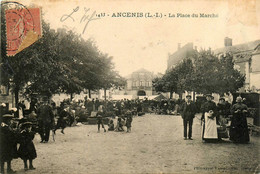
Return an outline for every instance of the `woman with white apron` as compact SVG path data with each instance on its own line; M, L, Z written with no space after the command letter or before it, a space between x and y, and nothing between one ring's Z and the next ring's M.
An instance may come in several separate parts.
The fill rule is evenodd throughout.
M202 119L203 123L202 128L202 140L205 140L205 142L213 141L218 140L217 126L216 122L217 108L215 102L212 101L213 97L212 95L208 94L206 97L207 101L203 104L201 108L202 114Z

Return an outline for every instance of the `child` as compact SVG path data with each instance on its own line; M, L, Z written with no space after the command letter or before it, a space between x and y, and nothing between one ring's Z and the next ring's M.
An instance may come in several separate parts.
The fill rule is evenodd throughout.
M127 114L127 118L126 122L127 132L131 132L131 127L132 119L132 115L130 111L128 111Z
M102 117L99 113L97 116L98 132L100 132L100 126L101 124L103 129L104 127L104 132L106 132L106 130L103 123Z
M33 170L35 169L33 166L33 158L34 160L37 156L35 147L33 141L35 133L31 131L32 125L32 123L30 122L26 122L21 125L20 140L20 146L18 150L19 157L24 161L24 169L25 171L28 170L27 160L29 160L29 170Z
M1 173L4 173L4 163L7 162L7 172L10 173L14 173L16 172L11 169L11 161L14 157L14 156L16 149L14 149L15 139L15 135L10 125L11 124L11 120L13 117L13 115L7 114L6 114L2 116L0 131L0 153L1 171Z
M115 131L124 131L123 126L124 119L123 121L122 119L124 118L118 117L117 124Z
M112 119L111 119L108 124L108 128L109 126L108 131L114 131L114 124Z

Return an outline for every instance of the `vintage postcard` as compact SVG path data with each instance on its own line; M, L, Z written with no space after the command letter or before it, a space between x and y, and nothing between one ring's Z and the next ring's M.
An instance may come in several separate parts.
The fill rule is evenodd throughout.
M255 0L92 0L1 0L1 92L0 96L1 108L1 156L1 173L55 173L59 174L112 173L260 173L259 137L260 122L260 1Z

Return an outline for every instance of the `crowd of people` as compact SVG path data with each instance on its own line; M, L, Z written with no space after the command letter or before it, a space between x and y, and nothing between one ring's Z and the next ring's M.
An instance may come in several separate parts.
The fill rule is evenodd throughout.
M229 138L232 142L237 143L247 143L250 141L248 128L247 121L246 117L248 116L248 112L247 105L243 104L243 100L240 96L236 98L236 103L232 106L230 103L226 102L224 98L220 98L218 105L213 101L214 97L209 94L206 97L206 102L202 104L200 110L202 113L201 121L202 125L202 139L206 142L215 142L221 140L224 138ZM186 95L187 100L181 105L180 111L183 119L184 133L184 140L188 139L192 140L192 129L193 121L195 114L199 111L195 104L191 100L191 95ZM229 119L231 124L229 126ZM229 127L229 133L227 132ZM187 133L187 128L188 130L188 136ZM189 127L186 126L189 125Z
M79 121L88 121L89 118L96 118L99 133L102 126L104 132L111 131L116 131L118 132L125 131L124 127L127 127L126 132L131 132L133 116L141 116L146 113L165 114L180 113L183 119L184 133L184 139L192 140L192 127L195 114L201 112L202 114L201 120L202 126L202 139L206 142L214 142L223 138L227 138L236 143L249 143L249 135L246 118L248 113L247 108L241 97L237 97L236 102L233 106L221 98L217 104L213 100L213 95L206 95L206 102L200 106L191 100L191 96L187 95L185 100L168 100L164 99L160 101L144 99L145 100L129 100L127 99L115 101L100 101L99 99L71 101L65 99L59 107L52 101L45 97L41 103L33 99L27 111L23 101L19 103L19 111L4 111L4 105L1 105L1 126L0 130L1 138L0 154L1 166L1 173L4 173L4 164L7 163L7 173L13 173L11 166L11 160L20 157L24 163L24 170L34 170L33 161L37 156L36 150L33 141L35 133L39 133L41 139L41 143L48 143L51 130L54 136L57 129L61 129L61 133L65 134L64 129L68 126L74 125ZM13 117L20 111L23 117ZM104 122L108 118L107 129L106 128ZM29 168L27 163L29 160ZM227 123L231 121L230 125Z

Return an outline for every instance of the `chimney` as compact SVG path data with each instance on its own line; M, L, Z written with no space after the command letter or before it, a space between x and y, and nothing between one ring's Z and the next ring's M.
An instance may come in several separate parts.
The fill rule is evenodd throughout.
M224 42L225 47L232 46L232 39L227 37L225 37Z
M181 43L178 43L178 49L179 51L181 47Z

